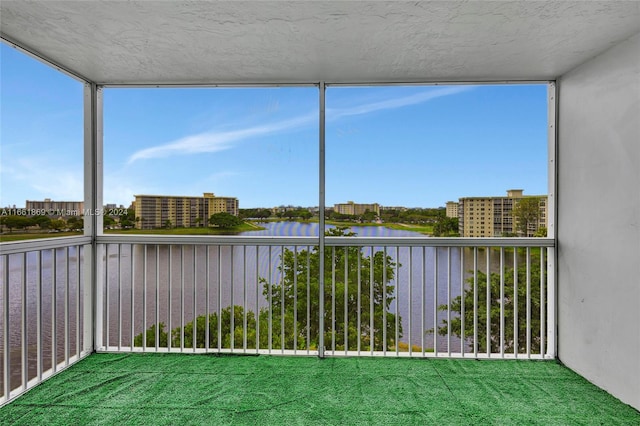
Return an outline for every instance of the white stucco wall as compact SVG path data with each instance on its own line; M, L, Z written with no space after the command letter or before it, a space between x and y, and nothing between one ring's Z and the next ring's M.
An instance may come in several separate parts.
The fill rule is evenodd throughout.
M566 74L558 80L559 93L558 182L558 285L559 357L567 366L628 404L640 409L640 32Z

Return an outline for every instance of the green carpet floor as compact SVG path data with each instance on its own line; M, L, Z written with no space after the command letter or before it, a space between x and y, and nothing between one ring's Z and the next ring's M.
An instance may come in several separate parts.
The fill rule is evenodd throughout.
M311 357L226 356L162 354L94 354L32 390L0 410L0 424L5 425L220 425L224 424L331 425L479 424L604 425L640 425L640 413L616 399L558 363L535 361L493 361L373 358L333 358L321 360Z

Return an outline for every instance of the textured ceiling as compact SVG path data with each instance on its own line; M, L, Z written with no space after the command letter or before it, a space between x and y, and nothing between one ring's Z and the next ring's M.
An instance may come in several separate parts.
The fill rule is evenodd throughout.
M617 43L640 31L640 2L604 1L598 2L542 1L475 2L457 1L438 2L304 1L181 1L167 2L145 1L22 1L3 0L0 4L0 31L4 38L98 83L126 84L307 83L322 81L344 83L443 81L535 80L553 79Z

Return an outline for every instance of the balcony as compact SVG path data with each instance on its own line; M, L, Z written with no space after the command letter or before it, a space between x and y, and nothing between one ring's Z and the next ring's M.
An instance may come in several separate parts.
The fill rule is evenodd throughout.
M3 393L13 399L42 381L46 382L1 410L2 421L113 422L120 418L133 423L152 416L168 424L192 421L215 423L260 421L275 424L294 418L336 423L357 419L365 423L383 423L402 418L413 423L446 418L453 422L510 422L571 423L591 415L614 424L637 420L639 414L554 361L553 304L553 239L441 239L326 237L324 304L318 303L318 279L310 274L319 257L315 238L225 238L133 236L102 236L96 246L98 258L95 295L86 283L83 262L92 245L72 239L3 244L2 273L9 284L1 298L3 317ZM456 297L467 290L472 303L455 305ZM477 364L464 358L493 360ZM486 312L499 310L499 314L487 319ZM573 395L567 410L567 395Z
M319 123L325 123L324 85L544 81L549 82L549 238L477 238L251 237L104 235L100 216L86 219L84 236L0 244L1 420L28 423L143 423L150 417L164 423L294 422L361 423L409 422L496 423L635 423L640 417L639 314L637 308L638 246L638 109L640 14L636 4L599 2L580 4L558 2L483 4L427 2L392 6L377 2L345 3L346 12L329 3L218 4L215 11L207 4L86 3L81 7L50 2L2 2L2 37L5 42L83 82L85 88L84 203L91 210L103 204L102 87L107 86L315 85L319 91ZM324 218L324 126L319 128L319 213ZM223 38L212 44L210 25L227 25ZM607 210L624 198L630 208Z

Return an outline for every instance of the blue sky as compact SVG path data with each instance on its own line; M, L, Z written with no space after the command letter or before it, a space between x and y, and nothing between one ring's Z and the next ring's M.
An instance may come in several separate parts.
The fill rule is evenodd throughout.
M547 120L546 85L492 85L424 86L328 87L326 94L326 205L350 200L387 206L436 207L465 196L501 195L511 188L523 188L526 195L547 193ZM125 88L106 88L104 92L104 202L129 205L135 194L201 195L204 191L239 198L241 207L269 207L279 205L318 205L318 89L314 87L285 87L277 88L183 88L179 89ZM83 131L82 84L2 44L1 48L0 205L24 206L25 199L82 200L82 151Z

